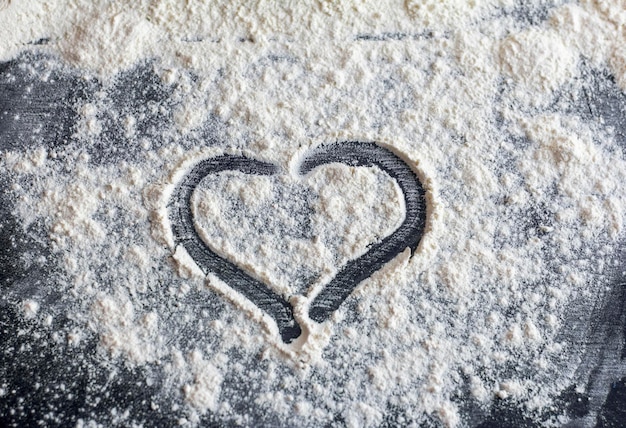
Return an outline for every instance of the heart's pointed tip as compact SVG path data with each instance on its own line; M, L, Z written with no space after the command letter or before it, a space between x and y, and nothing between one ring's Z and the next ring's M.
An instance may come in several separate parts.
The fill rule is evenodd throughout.
M282 339L284 343L289 344L301 336L302 330L300 326L296 323L295 325L289 326L282 329L280 333Z

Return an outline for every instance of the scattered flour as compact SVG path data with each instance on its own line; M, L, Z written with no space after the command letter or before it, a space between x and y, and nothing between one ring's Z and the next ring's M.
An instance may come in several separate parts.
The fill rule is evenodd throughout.
M25 317L28 318L33 318L36 316L40 306L38 302L37 302L33 300L29 299L23 302L23 312Z
M584 66L611 72L622 91L626 89L626 3L619 1L556 2L541 13L543 2L469 1L299 2L290 6L272 2L199 2L17 1L0 3L0 58L9 61L28 49L45 59L20 58L35 80L48 81L51 69L99 83L97 91L71 106L78 116L70 141L61 145L43 138L0 152L0 170L24 233L41 224L56 267L64 273L55 280L54 291L68 295L69 305L39 298L48 291L16 290L24 316L52 330L52 320L68 313L81 329L66 334L78 354L87 339L97 339L103 365L118 357L133 367L148 367L163 374L162 396L172 396L183 423L199 424L208 413L225 423L307 426L331 424L366 426L423 424L468 425L467 402L485 411L496 400L510 400L546 425L559 425L567 418L562 411L542 417L567 387L585 385L587 374L577 372L581 357L577 342L566 340L573 331L583 338L591 313L587 308L603 300L623 234L626 193L626 163L614 129L569 110L584 96ZM306 149L332 141L378 141L406 155L428 191L428 228L414 258L404 253L363 283L327 323L312 330L295 356L276 345L272 321L211 274L206 279L186 252L174 248L165 206L174 185L200 159L225 153L238 153L270 161L286 169ZM198 231L207 244L287 296L304 294L315 276L324 279L397 227L405 213L398 184L378 169L328 165L305 176L250 177L232 172L205 179L194 194L192 206ZM168 94L139 106L119 99L135 85ZM123 80L142 70L159 79L149 83ZM572 313L580 319L579 327L568 324ZM543 17L530 23L515 16ZM93 423L108 423L96 414ZM561 106L563 93L572 96Z

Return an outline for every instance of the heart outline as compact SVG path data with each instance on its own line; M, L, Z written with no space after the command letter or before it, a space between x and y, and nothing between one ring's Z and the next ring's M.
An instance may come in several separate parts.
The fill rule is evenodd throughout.
M317 146L304 154L298 169L299 175L304 176L319 166L332 163L341 163L356 167L378 167L396 181L402 192L405 204L405 216L403 222L392 233L370 247L364 254L347 262L327 284L313 298L309 307L309 319L319 323L326 321L341 305L359 284L381 268L408 247L414 255L422 237L426 224L425 191L415 171L399 156L390 149L372 142L347 141ZM255 278L233 263L213 251L200 237L195 228L191 206L193 191L206 176L226 171L238 171L245 174L270 176L282 172L278 166L240 155L223 154L200 161L180 180L166 205L176 247L181 244L204 274L213 273L231 288L244 296L251 302L274 319L284 343L289 343L301 335L302 329L295 319L292 305L261 281Z

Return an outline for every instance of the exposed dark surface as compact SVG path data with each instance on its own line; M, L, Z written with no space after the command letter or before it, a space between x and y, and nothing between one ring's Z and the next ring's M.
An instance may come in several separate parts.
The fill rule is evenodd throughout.
M626 422L626 377L612 384L606 400L598 416L597 427L607 428L610 427L612 428L623 427Z
M41 140L45 141L52 147L62 146L70 140L76 120L76 113L74 106L77 100L87 96L87 83L72 74L57 69L35 59L27 54L23 58L0 64L0 150L7 150L23 148ZM49 74L48 79L43 82L39 77L35 77L42 68Z
M92 342L83 348L80 354L70 347L59 343L52 335L50 330L42 330L35 341L31 335L20 335L21 329L28 328L22 317L9 308L4 307L0 316L0 379L8 385L6 394L0 401L0 426L28 427L41 426L75 426L80 419L91 419L93 414L108 414L114 409L121 415L127 410L133 413L135 421L154 426L174 426L177 418L175 412L161 411L168 409L167 402L159 399L158 390L161 386L157 383L151 386L146 385L146 372L138 369L129 369L122 364L115 363L112 367L102 367L97 361L96 343ZM54 321L61 324L72 323L69 319Z

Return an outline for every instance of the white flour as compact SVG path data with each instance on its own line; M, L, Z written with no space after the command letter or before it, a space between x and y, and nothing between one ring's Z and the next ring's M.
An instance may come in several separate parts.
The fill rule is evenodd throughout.
M486 409L494 400L509 399L537 419L569 385L585 385L577 372L579 344L568 342L568 315L580 314L583 331L589 307L602 300L623 232L626 192L626 163L613 129L579 117L565 108L583 97L583 65L610 71L623 91L626 87L626 2L590 1L554 5L544 20L533 24L514 18L518 5L508 1L319 2L283 7L276 2L205 4L177 1L121 3L80 0L45 2L15 0L0 6L0 58L9 60L25 49L51 55L43 71L32 66L31 74L44 82L58 68L101 81L100 91L75 106L80 118L70 143L54 148L49 140L1 153L0 170L11 179L15 214L24 228L43 223L54 262L63 272L54 287L68 296L72 304L49 304L24 294L20 311L53 330L53 318L69 314L82 328L62 333L80 354L82 342L97 338L103 364L118 357L131 366L151 367L163 376L161 395L170 396L187 423L197 424L208 410L224 421L246 425L269 424L378 426L395 412L391 424L434 422L449 426L470 424L462 410L464 399ZM282 348L270 319L214 276L204 279L186 252L174 249L164 206L174 183L200 159L232 151L286 167L307 148L334 141L376 141L390 145L410 159L428 192L428 227L418 252L410 261L404 253L363 283L325 325L316 327L298 352ZM396 228L405 214L398 185L380 170L331 165L298 180L291 176L254 178L233 172L203 180L193 199L196 226L205 242L285 295L305 293L311 277L330 274ZM114 90L123 73L140 64L161 78L155 85L170 91L166 102L150 102L141 112L118 104ZM125 155L113 152L101 162L91 148L107 145L106 129L118 131ZM150 114L164 118L149 137L141 125ZM567 418L559 413L542 423L558 425ZM50 41L37 47L26 43L42 39ZM247 384L245 397L234 385ZM92 422L108 424L97 415Z

